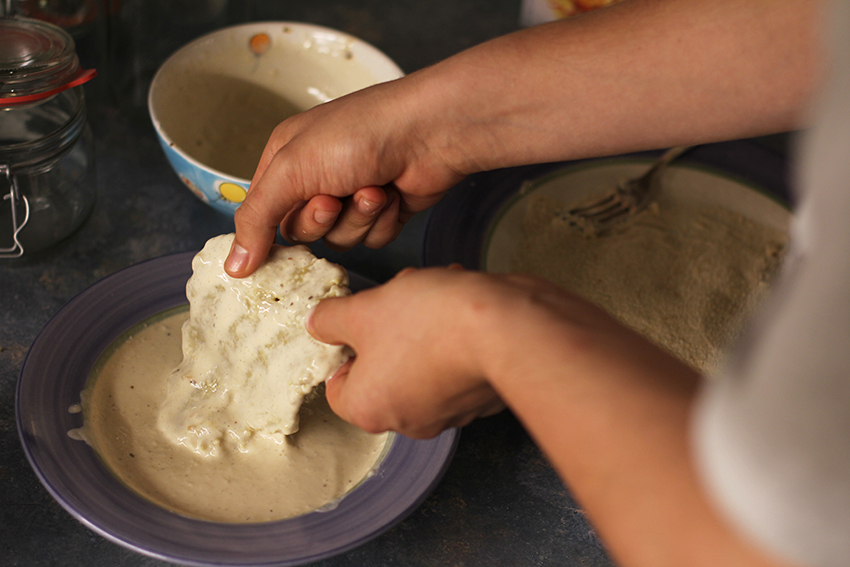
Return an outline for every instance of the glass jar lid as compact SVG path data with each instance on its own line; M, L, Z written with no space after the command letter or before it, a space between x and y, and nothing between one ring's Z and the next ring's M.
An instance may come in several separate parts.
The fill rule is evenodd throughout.
M39 20L16 17L2 17L0 21L0 92L0 108L34 102L54 95L61 91L85 83L97 73L93 70L81 70L76 52L74 41L68 33L58 26Z

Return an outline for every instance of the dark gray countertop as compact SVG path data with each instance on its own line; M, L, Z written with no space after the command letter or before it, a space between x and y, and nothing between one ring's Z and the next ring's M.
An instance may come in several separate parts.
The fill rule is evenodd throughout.
M407 72L422 68L463 49L517 28L519 0L434 0L427 2L389 0L284 2L269 0L219 2L224 11L206 18L185 11L185 0L124 0L122 14L114 18L109 36L96 29L78 37L79 49L83 62L98 66L101 75L86 86L90 122L96 137L98 202L92 216L79 231L50 250L20 259L0 262L0 566L153 566L165 563L134 553L103 539L76 521L48 495L27 463L17 435L14 411L15 383L28 347L54 313L84 288L119 269L163 254L198 250L209 237L233 230L233 222L194 198L173 173L157 143L144 104L147 86L155 69L169 53L201 33L226 24L255 20L286 20L316 23L352 33L381 48ZM321 563L326 566L437 565L475 566L562 565L610 565L586 518L515 418L504 413L465 428L454 460L444 480L418 510L392 530L360 548ZM358 249L339 255L317 245L317 252L367 277L383 282L402 267L418 264L425 214L414 218L397 241L383 250ZM111 38L110 51L102 50L106 38Z

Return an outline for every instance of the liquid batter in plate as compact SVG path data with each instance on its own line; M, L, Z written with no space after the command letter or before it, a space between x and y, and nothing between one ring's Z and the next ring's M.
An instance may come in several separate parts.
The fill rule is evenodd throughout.
M167 311L133 328L116 341L99 360L80 398L85 426L70 433L92 445L111 470L131 488L161 506L187 516L229 523L268 521L292 517L330 505L360 483L376 467L387 443L387 434L371 435L339 419L329 408L320 384L350 356L345 347L321 344L307 334L304 323L307 311L322 298L348 294L348 278L343 268L314 257L305 247L274 247L268 260L250 278L232 279L223 272L223 262L232 241L232 234L213 238L193 260L193 275L186 288L191 307Z

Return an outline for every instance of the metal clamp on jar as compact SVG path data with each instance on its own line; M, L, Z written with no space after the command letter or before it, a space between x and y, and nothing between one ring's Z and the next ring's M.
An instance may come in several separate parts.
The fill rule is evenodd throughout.
M53 24L27 18L3 17L0 21L0 258L10 258L44 249L60 241L82 225L92 210L95 200L94 149L91 131L87 124L84 96L81 85L93 77L96 71L80 69L73 39L68 33Z

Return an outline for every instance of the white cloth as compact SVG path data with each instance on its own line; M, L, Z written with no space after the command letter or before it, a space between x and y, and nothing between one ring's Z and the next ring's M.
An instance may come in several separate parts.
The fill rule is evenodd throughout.
M792 250L776 290L723 375L709 382L701 393L694 421L694 437L698 462L707 485L720 506L745 533L777 555L814 567L850 566L850 1L838 0L831 5L831 57L828 83L816 109L816 126L806 134L799 156L797 182L801 191L799 212L792 230Z

